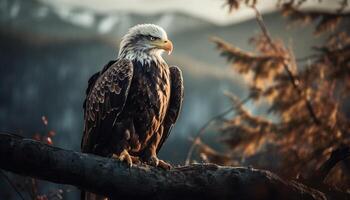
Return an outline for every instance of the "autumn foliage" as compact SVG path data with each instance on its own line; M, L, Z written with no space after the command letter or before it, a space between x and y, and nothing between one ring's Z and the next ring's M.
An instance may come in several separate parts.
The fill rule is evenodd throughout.
M238 73L245 77L250 89L249 101L269 105L265 116L257 116L251 113L245 106L243 101L234 94L226 94L232 102L235 117L221 122L219 139L227 147L225 152L218 152L201 141L197 141L199 153L205 161L233 165L250 165L271 170L285 177L294 178L308 178L328 158L333 150L350 145L350 119L346 112L349 107L350 75L350 41L349 28L345 28L349 15L345 12L347 5L347 1L340 2L339 9L334 12L323 12L305 11L300 9L306 1L280 1L276 4L283 16L287 17L295 26L315 23L315 36L322 34L328 38L322 45L311 47L315 54L301 58L294 58L293 49L279 40L271 37L258 12L257 13L257 22L263 32L250 40L251 44L255 46L256 52L247 52L219 38L212 39L223 57L232 64L232 68ZM350 159L344 161L332 170L327 179L327 183L349 190L350 175ZM233 12L243 4L254 7L257 1L250 1L228 0L227 2Z

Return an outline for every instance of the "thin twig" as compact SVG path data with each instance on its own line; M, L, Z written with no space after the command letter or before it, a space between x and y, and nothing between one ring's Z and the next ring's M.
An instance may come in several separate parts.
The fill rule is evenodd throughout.
M0 173L8 183L15 191L22 200L26 200L25 199L21 193L17 188L15 185L5 173L0 170Z
M35 200L38 195L37 182L37 180L33 178L32 178L29 179L30 183L30 192L32 196L33 200L34 198Z
M287 62L284 62L283 65L286 72L294 88L298 93L301 97L303 97L305 101L306 107L311 117L316 125L320 125L321 124L320 121L316 115L311 103L308 98L307 98L303 95L303 91L299 86L297 79L293 74L288 65ZM269 44L277 54L280 50L277 47L273 42L269 33L267 29L265 23L264 25L263 19L259 11L253 6L252 8L253 8L256 14L256 18L259 25L263 33Z
M185 164L185 165L189 165L191 161L192 155L195 148L202 135L204 134L206 129L215 121L222 118L223 117L228 114L235 109L235 106L232 107L219 114L214 116L205 123L199 130L193 140L189 150L186 157ZM241 105L246 103L250 98L250 96L246 98L240 103Z

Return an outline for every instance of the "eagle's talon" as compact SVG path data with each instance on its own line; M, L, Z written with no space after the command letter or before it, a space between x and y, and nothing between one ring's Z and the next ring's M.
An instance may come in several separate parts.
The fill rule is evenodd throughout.
M141 161L139 157L135 156L130 156L132 160L132 163L137 164L141 164Z
M122 162L124 161L129 165L127 166L132 167L133 163L133 159L127 151L128 150L123 150L119 155L119 157L117 154L113 154L112 157L113 158L118 160Z
M159 167L163 169L167 170L171 169L172 166L164 161L157 158L157 156L151 156L151 157L147 159L146 163L150 165L155 167Z
M159 162L158 167L159 167L166 170L170 170L172 167L170 164L162 160L159 160Z
M147 160L147 164L151 165L152 166L157 167L159 164L159 160L156 156L152 156Z

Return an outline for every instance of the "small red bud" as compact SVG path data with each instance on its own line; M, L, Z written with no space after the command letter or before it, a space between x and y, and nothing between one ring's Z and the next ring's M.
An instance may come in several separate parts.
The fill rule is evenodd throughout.
M52 145L53 143L52 139L50 138L52 137L47 137L46 140L47 144Z

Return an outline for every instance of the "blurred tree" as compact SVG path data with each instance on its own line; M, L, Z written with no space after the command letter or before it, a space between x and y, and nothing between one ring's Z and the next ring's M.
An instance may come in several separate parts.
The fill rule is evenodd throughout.
M315 36L327 32L328 38L324 44L312 48L316 53L300 59L296 59L291 48L286 46L281 40L272 39L259 13L254 7L258 0L226 0L231 10L239 9L242 4L250 6L256 11L258 24L263 32L249 41L256 47L256 52L247 52L219 38L212 39L221 53L232 65L233 69L246 78L250 88L249 99L254 102L267 102L269 106L267 113L277 117L277 121L265 116L255 116L248 111L241 100L233 94L227 94L233 103L234 117L228 120L222 121L220 141L228 147L226 152L220 153L199 140L195 139L200 155L203 160L220 164L247 165L269 169L285 177L293 178L301 176L305 178L311 177L315 169L319 168L335 149L350 145L350 123L349 116L346 116L346 102L349 98L350 82L350 43L349 30L346 26L345 18L349 18L350 14L344 11L348 5L347 0L340 2L339 9L334 12L305 11L300 8L307 0L278 1L276 5L284 16L288 17L296 25L315 23ZM350 181L350 161L344 161L342 164L333 169L327 179L329 183L348 189Z

